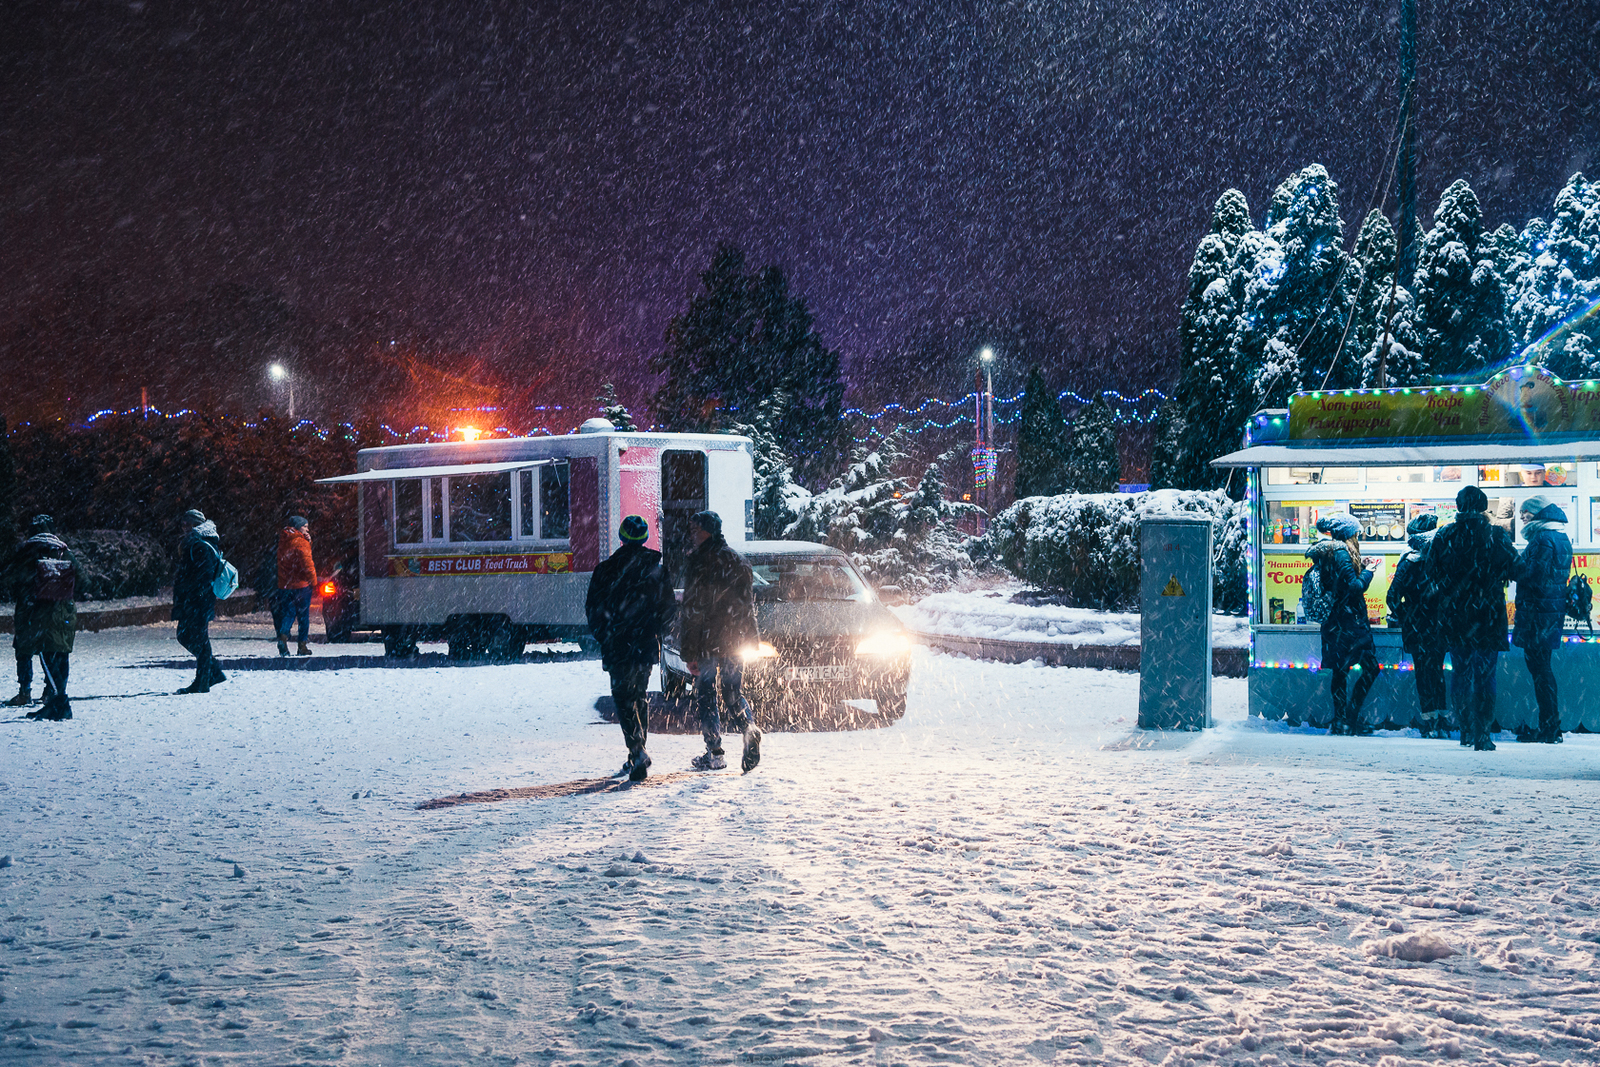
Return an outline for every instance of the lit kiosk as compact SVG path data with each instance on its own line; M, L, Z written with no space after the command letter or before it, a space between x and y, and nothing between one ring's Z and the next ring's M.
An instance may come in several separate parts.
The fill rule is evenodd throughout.
M1564 382L1537 366L1516 366L1482 384L1294 394L1287 410L1266 410L1252 417L1243 449L1213 461L1214 466L1245 471L1250 517L1252 652L1248 686L1251 715L1326 726L1332 713L1327 674L1320 670L1320 629L1300 617L1299 591L1318 517L1331 510L1348 511L1361 523L1362 553L1380 561L1366 599L1383 674L1363 707L1364 722L1411 725L1419 714L1410 658L1402 652L1399 628L1389 629L1386 593L1406 544L1405 524L1420 513L1434 511L1442 525L1454 520L1456 494L1464 485L1478 485L1488 495L1490 520L1510 531L1519 550L1525 546L1518 510L1522 500L1540 493L1565 510L1574 551L1574 570L1600 589L1600 381ZM1569 618L1564 643L1555 658L1563 729L1600 730L1600 644ZM1514 648L1499 661L1497 718L1503 729L1535 726L1538 712L1520 650Z

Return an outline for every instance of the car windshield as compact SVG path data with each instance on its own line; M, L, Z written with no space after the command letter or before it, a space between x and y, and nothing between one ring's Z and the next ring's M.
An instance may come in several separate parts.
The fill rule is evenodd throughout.
M865 602L872 599L872 593L849 562L839 557L770 557L750 559L754 577L755 595L758 600L769 602L841 601Z

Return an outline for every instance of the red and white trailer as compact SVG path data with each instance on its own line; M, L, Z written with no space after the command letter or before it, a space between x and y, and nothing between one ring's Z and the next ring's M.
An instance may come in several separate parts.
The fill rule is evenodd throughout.
M359 492L360 615L362 628L381 629L388 655L412 655L419 640L447 640L453 658L519 656L526 642L588 636L583 605L591 572L620 544L617 531L623 517L638 513L650 522L649 546L663 551L676 583L681 586L683 559L693 544L689 520L697 511L717 511L730 544L749 540L753 524L753 444L748 438L734 435L624 432L597 418L572 435L381 447L359 451L356 473L319 480L324 484L357 484Z

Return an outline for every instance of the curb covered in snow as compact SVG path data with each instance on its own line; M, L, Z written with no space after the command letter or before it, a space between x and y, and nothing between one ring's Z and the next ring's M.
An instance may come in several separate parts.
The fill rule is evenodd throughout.
M146 625L171 620L171 603L164 603L97 609L80 607L77 616L77 630L95 632L111 628ZM251 613L257 610L257 597L253 590L240 589L228 598L216 603L216 616L225 617ZM8 613L0 616L0 633L9 634L14 632L14 617Z
M916 639L932 648L968 655L974 658L1013 663L1037 660L1049 665L1124 670L1138 670L1140 663L1139 645L1070 645L1053 642L1024 641L919 632ZM1242 648L1213 648L1213 675L1241 678L1248 674L1249 650Z

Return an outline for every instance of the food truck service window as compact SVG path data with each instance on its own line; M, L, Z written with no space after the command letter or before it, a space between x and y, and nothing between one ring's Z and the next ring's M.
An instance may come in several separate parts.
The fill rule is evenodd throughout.
M509 472L454 476L449 479L449 538L450 542L506 542L512 540L512 525L511 480Z
M524 540L552 540L569 538L570 525L569 500L569 465L564 461L518 472L519 519L518 536Z

